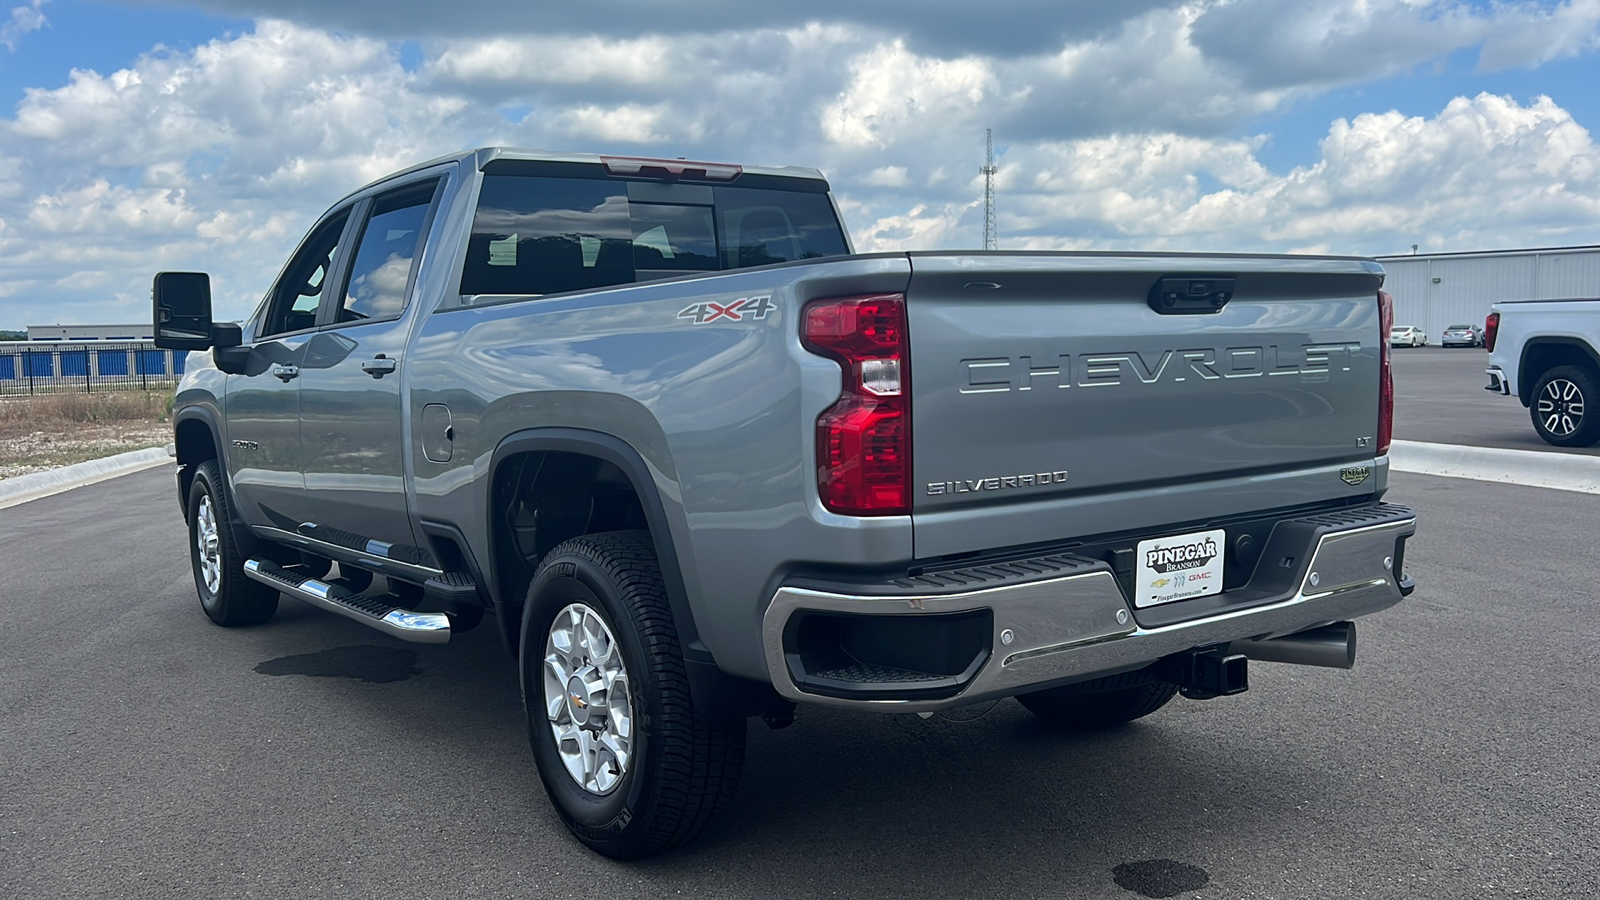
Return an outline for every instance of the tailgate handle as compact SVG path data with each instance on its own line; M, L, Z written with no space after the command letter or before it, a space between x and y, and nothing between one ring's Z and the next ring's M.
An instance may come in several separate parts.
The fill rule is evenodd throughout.
M1158 313L1172 315L1213 314L1220 311L1234 295L1235 278L1200 275L1168 275L1161 278L1152 288L1148 297L1151 308Z

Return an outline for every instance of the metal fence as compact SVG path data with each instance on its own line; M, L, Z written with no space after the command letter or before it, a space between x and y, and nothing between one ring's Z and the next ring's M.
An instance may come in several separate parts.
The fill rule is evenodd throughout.
M32 342L0 342L0 396L124 389L175 383L183 373L186 352L159 349L148 343L76 342Z

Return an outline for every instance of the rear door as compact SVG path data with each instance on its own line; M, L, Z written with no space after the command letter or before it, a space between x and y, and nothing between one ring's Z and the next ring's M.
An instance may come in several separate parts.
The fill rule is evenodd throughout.
M1375 263L1346 259L1020 254L975 257L914 254L907 308L910 321L915 539L919 557L974 549L1007 546L1202 520L1224 514L1294 506L1374 490L1381 478L1351 485L1338 477L1341 467L1374 459L1379 397L1379 314L1376 297L1382 273Z
M415 544L407 508L402 377L417 268L442 178L435 176L381 193L359 204L350 263L337 291L323 307L324 327L308 342L299 379L304 481L310 508L306 521L384 544Z

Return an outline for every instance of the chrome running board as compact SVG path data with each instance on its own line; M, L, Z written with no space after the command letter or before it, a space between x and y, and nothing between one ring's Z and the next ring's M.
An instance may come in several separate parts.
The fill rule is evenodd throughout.
M342 586L290 572L271 562L252 559L244 564L244 574L251 579L268 585L317 607L346 617L402 640L418 643L442 644L449 642L451 631L448 617L442 613L422 613L390 606L382 598L364 597Z

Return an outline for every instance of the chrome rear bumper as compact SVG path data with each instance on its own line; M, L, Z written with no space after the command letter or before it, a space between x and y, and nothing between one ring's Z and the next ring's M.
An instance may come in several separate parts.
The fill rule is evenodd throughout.
M773 686L791 701L894 712L936 711L1142 667L1169 655L1244 639L1278 637L1376 612L1398 603L1413 587L1398 569L1401 541L1415 532L1415 518L1402 508L1403 518L1319 534L1307 563L1297 567L1295 586L1285 593L1217 614L1146 628L1128 603L1109 564L1088 559L1072 574L987 589L884 597L784 586L777 591L763 618L764 651ZM812 612L864 616L945 616L985 609L993 616L987 658L954 695L920 699L910 690L902 697L864 699L803 689L792 668L800 664L786 648L786 630L795 614Z

